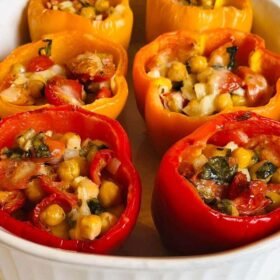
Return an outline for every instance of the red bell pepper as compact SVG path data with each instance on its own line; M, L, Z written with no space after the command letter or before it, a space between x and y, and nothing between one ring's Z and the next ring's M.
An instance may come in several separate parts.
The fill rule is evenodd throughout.
M244 180L245 176L238 172L228 189L228 197L235 200L243 214L238 216L228 215L214 209L205 203L199 194L194 184L186 178L191 171L189 167L196 157L197 152L208 144L213 144L221 147L232 141L241 146L250 139L259 135L273 135L280 136L280 122L263 117L251 112L238 112L219 116L205 124L188 136L182 139L169 149L162 161L157 174L152 203L152 211L155 224L166 247L181 254L197 254L213 252L234 248L253 242L280 230L280 208L260 214L246 215L246 211L256 211L267 203L267 199L263 194L267 185L259 181L251 181L250 186ZM247 188L242 197L238 197L242 188ZM274 189L274 184L268 184L270 189Z
M38 177L45 194L44 198L36 205L25 205L31 212L26 213L23 219L15 219L15 211L22 206L22 201L14 207L0 202L0 226L14 234L26 239L44 245L64 249L84 252L105 254L113 251L124 241L132 230L137 218L140 206L141 188L139 177L131 162L131 154L129 142L126 134L120 125L116 121L76 107L70 106L61 106L29 112L21 113L4 119L0 121L0 148L5 147L11 147L14 143L15 138L27 130L31 127L37 132L50 130L56 133L62 133L72 132L80 135L81 139L97 139L105 143L121 164L118 167L116 173L111 176L120 186L122 190L124 209L116 224L112 226L109 230L94 240L85 240L65 239L57 237L53 235L39 225L38 218L40 214L49 204L54 203L59 204L67 214L69 210L75 203L75 199L66 194L63 190L59 190L57 183L44 176Z

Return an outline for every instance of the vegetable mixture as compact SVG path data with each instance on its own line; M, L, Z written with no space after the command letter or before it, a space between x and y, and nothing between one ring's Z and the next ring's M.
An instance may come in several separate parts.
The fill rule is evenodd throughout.
M158 55L150 60L147 66L148 75L153 78L165 77L170 81L170 88L161 88L160 97L165 108L173 112L177 112L194 117L211 115L229 109L235 106L257 107L267 104L275 92L274 86L270 85L265 77L261 74L255 72L248 66L238 65L236 58L238 54L238 47L231 43L228 43L214 50L207 56L200 54L196 47L188 51L184 50L179 50L176 54L171 51L163 51Z
M242 136L245 141L242 145L231 141L226 145L222 147L212 144L208 144L200 150L200 155L193 159L192 163L183 162L180 167L180 173L193 183L199 194L206 204L212 208L228 215L237 216L259 215L267 213L279 207L280 203L280 137L272 135L263 135L255 136L249 139L242 131Z
M104 20L110 16L110 14L114 13L115 11L122 10L122 5L120 4L114 7L109 0L49 0L46 4L46 8L54 10L58 10L75 14L82 16L90 20L95 21L100 21Z
M51 57L52 40L45 40L46 46L38 50L38 54L25 64L14 64L8 76L0 86L0 97L6 102L17 105L41 105L47 103L55 105L71 104L81 106L85 104L89 104L100 98L112 97L113 93L111 89L111 78L114 76L116 67L113 61L113 56L107 53L91 52L82 53L71 59L64 65L56 64Z
M93 240L106 232L116 223L124 208L123 190L114 177L121 163L115 156L106 143L95 139L81 139L79 135L71 132L63 134L55 133L51 131L37 132L32 128L19 135L12 147L6 147L1 150L0 173L0 208L23 221L27 221L40 228L60 238L80 240Z

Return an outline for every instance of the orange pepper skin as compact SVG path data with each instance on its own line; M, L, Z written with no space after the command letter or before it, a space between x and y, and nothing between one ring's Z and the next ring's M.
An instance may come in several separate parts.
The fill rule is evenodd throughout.
M188 30L198 32L211 29L222 28L231 28L246 32L251 31L253 15L251 0L239 0L235 1L231 0L223 0L217 1L213 9L207 9L197 6L186 6L176 3L172 0L147 0L146 15L146 38L148 42L154 39L162 33L178 30ZM155 16L155 11L158 13Z
M95 21L91 22L90 20L78 15L60 11L47 9L45 5L47 1L45 0L30 0L28 7L28 22L30 34L32 41L40 40L43 35L58 32L76 30L87 33L91 33L121 44L125 48L127 49L129 45L133 23L133 14L129 4L129 0L123 0L119 1L113 0L109 1L112 5L119 3L124 6L124 10L121 16L113 14L111 15L103 21Z
M189 134L202 124L214 118L217 114L209 116L190 117L181 113L172 112L164 108L160 99L159 90L161 86L167 85L167 79L163 78L152 78L147 75L146 70L146 65L152 57L163 50L170 49L176 53L183 48L189 50L195 43L203 55L207 55L220 46L230 41L239 48L236 58L238 65L249 65L252 70L263 75L267 79L269 83L276 87L275 94L266 105L255 107L236 106L222 111L218 114L242 110L255 112L263 116L279 120L280 118L280 111L278 105L280 101L280 82L277 82L280 75L280 57L265 49L264 41L260 37L250 34L228 29L221 29L206 32L198 33L187 31L180 31L168 33L160 36L155 40L141 49L135 57L133 74L136 100L140 111L145 119L148 132L157 151L161 153L181 138Z
M127 70L127 55L123 47L118 44L116 44L91 34L83 34L77 31L70 32L63 32L44 36L42 40L24 45L16 49L5 59L0 64L0 91L6 88L6 82L11 66L17 63L25 65L32 58L38 55L38 49L45 46L43 39L52 39L52 50L51 57L56 64L64 65L69 59L87 51L96 52L105 52L112 54L116 65L116 70L112 90L113 96L109 98L101 98L91 103L82 106L84 109L98 113L115 119L120 113L125 105L128 94L128 87L125 77ZM2 117L20 112L38 109L50 106L49 104L24 106L17 105L5 102L0 97L0 116Z

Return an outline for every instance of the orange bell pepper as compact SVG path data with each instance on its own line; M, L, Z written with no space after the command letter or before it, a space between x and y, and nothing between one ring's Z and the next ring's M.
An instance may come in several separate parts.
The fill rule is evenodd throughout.
M45 0L30 0L28 7L28 20L30 35L33 42L41 39L42 35L64 31L77 30L87 33L91 33L121 44L126 48L128 48L130 40L133 23L133 14L129 4L129 0L110 0L110 5L115 6L121 3L121 11L110 14L107 18L101 21L93 21L77 14L56 10L47 9L46 5L47 1Z
M264 41L258 36L228 29L220 29L201 33L195 33L188 31L179 31L162 35L152 42L144 47L137 53L134 63L133 75L136 99L140 111L145 119L148 131L156 149L160 152L164 151L175 142L193 131L202 124L219 114L236 111L252 111L264 116L279 120L280 116L279 104L280 100L280 82L277 82L280 76L280 57L266 50L264 45ZM274 88L274 94L265 105L251 107L238 105L229 107L209 115L195 116L190 116L181 112L170 111L164 105L160 96L162 89L170 89L171 84L171 80L164 77L153 78L147 74L147 65L160 53L165 53L175 56L185 55L195 49L198 53L207 57L215 50L229 42L238 47L236 55L236 62L238 66L246 66L254 73L263 75L266 79L270 87Z
M146 17L146 35L147 41L151 41L161 34L172 31L181 30L187 30L199 32L201 31L218 28L231 28L246 32L250 32L252 25L252 20L253 16L251 0L216 0L213 8L204 8L201 6L183 5L173 0L147 0ZM156 17L154 11L157 11Z
M87 52L98 52L111 54L116 67L114 75L111 79L111 84L112 96L103 98L96 99L91 103L82 105L82 108L113 118L117 117L125 105L128 94L128 89L125 77L127 69L127 55L124 49L118 44L113 43L91 34L85 34L75 31L70 32L63 32L44 36L42 40L24 45L17 48L5 59L0 64L0 92L7 88L7 84L11 75L11 68L15 65L26 65L33 57L41 58L38 55L38 50L45 47L46 43L42 41L48 39L52 41L51 54L51 58L53 62L63 66L67 62L72 58L80 54ZM50 104L34 105L18 105L6 102L0 96L0 116L2 117L20 112L38 109L50 106Z

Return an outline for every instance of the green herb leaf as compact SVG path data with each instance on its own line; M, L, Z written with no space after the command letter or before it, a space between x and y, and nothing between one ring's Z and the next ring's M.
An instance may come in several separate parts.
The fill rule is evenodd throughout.
M230 60L227 66L228 69L231 70L235 68L236 66L236 59L235 59L238 48L237 46L231 46L233 47L229 47L226 49L228 54L229 54Z
M200 179L211 180L215 181L216 183L221 184L230 183L234 176L237 171L237 165L231 166L229 166L227 157L213 157L208 160L208 161L203 167L203 168L199 176Z
M47 43L47 45L46 46L39 49L38 51L39 55L45 55L49 57L50 56L51 56L52 40L50 39L45 39L42 41Z
M94 198L94 199L89 200L87 203L89 207L92 214L97 214L97 215L102 213L103 211L104 213L104 210L100 203L98 199Z
M49 148L44 142L44 138L43 134L39 133L33 138L32 143L34 149L35 155L35 157L39 158L43 158L50 157L51 155L50 150L49 152Z
M266 179L272 175L272 174L276 172L277 168L272 162L266 161L256 172L256 177L259 179Z

